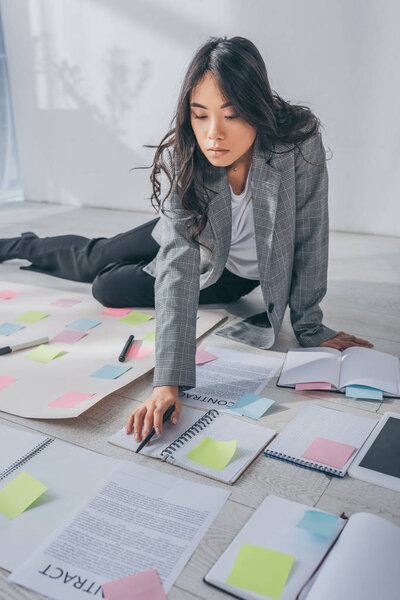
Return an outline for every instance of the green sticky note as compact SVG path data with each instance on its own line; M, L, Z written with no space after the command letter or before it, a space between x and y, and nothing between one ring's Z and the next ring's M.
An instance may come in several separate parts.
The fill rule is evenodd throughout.
M250 544L242 544L239 552L234 564L231 572L226 580L227 584L232 585L251 592L277 599L279 599L285 586L294 561L294 556Z
M16 319L14 320L29 323L35 323L40 320L48 316L48 313L46 313L35 311L28 311L23 314L23 315Z
M42 344L36 348L31 352L24 357L34 361L45 363L50 362L50 361L64 353L62 349L58 347L46 344Z
M143 337L143 341L155 342L155 335L156 333L155 328L154 330L150 332L150 333Z
M150 320L154 318L153 317L144 313L134 311L123 317L123 318L119 319L120 321L135 326Z
M195 447L186 454L186 457L200 464L218 471L224 469L234 456L236 449L237 440L227 441L217 441L209 437L206 437Z
M23 512L49 488L26 472L22 472L0 491L0 511L11 520Z

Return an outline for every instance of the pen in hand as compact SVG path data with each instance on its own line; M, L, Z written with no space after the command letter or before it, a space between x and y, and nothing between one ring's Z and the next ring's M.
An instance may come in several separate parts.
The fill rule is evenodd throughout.
M121 362L124 362L127 354L131 346L134 339L134 335L130 335L122 350L118 360Z
M148 443L155 434L155 431L154 426L149 433L139 445L137 449L136 448L136 453L139 453L142 448ZM163 423L165 423L169 418L175 410L175 406L173 403L166 411L163 416Z

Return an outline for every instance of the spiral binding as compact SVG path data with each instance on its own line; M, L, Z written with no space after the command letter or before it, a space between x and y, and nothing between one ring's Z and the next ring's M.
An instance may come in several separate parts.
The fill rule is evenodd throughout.
M211 409L200 418L190 427L168 446L162 450L161 455L162 460L167 460L171 458L174 452L199 433L204 429L209 426L220 413L215 409Z
M310 460L299 459L283 453L272 450L268 451L268 448L266 452L267 455L275 457L292 462L299 465L309 467L321 471L331 473L336 475L341 474L341 470L327 466L323 466L317 463L309 461Z
M0 481L4 479L9 475L19 468L50 445L54 440L53 438L47 438L42 442L41 442L32 449L18 460L13 463L2 472L0 474Z

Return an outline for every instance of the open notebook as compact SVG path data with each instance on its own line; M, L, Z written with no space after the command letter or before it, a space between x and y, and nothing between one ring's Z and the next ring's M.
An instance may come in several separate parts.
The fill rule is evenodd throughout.
M324 472L328 474L343 477L346 473L348 468L374 428L378 421L370 418L357 416L350 413L309 403L300 409L296 415L284 428L266 449L265 455L294 463L300 466Z
M275 431L228 416L220 414L217 410L213 409L206 413L184 406L178 424L174 426L168 422L164 424L162 434L159 439L153 438L152 443L141 450L142 454L163 460L191 471L231 484L235 482L240 475L268 443L274 435ZM213 441L220 442L236 441L236 449L231 460L221 471L195 461L188 457L188 453L198 447L208 437ZM110 443L135 451L139 444L135 442L132 435L126 435L124 428L108 439Z
M302 600L364 600L393 599L398 597L400 579L398 559L400 551L400 528L373 514L358 513L350 517L348 521L298 503L268 495L236 537L204 578L206 582L235 596L247 600L265 600L269 598L284 600L295 600L298 596ZM257 560L262 560L262 568L252 571ZM322 568L316 569L322 560Z
M400 396L400 386L399 359L392 355L370 349L358 347L351 347L342 352L331 348L302 348L288 351L277 385L285 387L294 387L298 384L316 382L329 383L335 391L345 392L346 387L352 385L360 385L375 388L382 391L385 396Z

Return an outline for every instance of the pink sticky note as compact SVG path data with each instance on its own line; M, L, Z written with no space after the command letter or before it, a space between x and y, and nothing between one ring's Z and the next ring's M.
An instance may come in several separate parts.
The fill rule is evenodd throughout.
M94 394L85 393L70 391L63 395L58 398L49 404L48 406L52 406L66 408L72 408L79 404L88 398L93 396Z
M327 382L309 382L307 383L297 383L295 386L296 391L315 390L331 390L332 388L331 384Z
M167 600L157 573L156 569L151 569L145 571L103 584L102 589L105 600Z
M127 358L132 359L137 359L141 360L149 356L155 352L155 345L151 343L148 345L141 343L134 343L130 348L127 354Z
M195 360L196 365L201 365L212 361L217 359L218 357L210 353L203 349L199 348L198 350L197 348Z
M123 317L130 313L134 309L130 308L108 308L100 314L105 315L106 315L118 317Z
M71 307L82 301L80 300L64 298L63 298L51 303L51 306L67 307Z
M87 333L81 331L69 329L68 330L64 330L55 336L51 341L52 342L74 343L78 341L87 335Z
M342 468L356 450L354 446L349 445L324 438L316 437L301 456L304 458L328 465L340 469Z
M21 294L20 293L12 290L6 289L3 290L0 290L0 299L4 299L6 300L11 299L16 296Z
M17 380L18 379L7 376L0 376L0 390L1 390Z

